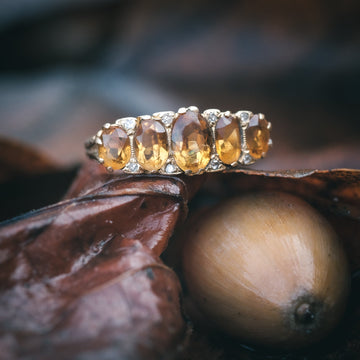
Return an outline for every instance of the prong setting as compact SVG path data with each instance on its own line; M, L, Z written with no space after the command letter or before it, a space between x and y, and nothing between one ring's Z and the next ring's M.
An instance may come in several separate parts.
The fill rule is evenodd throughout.
M138 123L138 119L134 117L124 117L126 118L121 118L115 121L115 124L120 126L123 130L125 130L128 135L134 134L135 131Z
M164 111L162 112L158 112L153 114L153 116L155 119L159 119L166 127L171 127L171 126L173 123L175 117L175 113L172 111Z
M238 162L241 164L246 165L250 165L254 163L254 159L251 156L248 151L244 151L241 155Z
M253 115L251 111L238 111L235 115L239 120L242 127L246 127L248 124L250 120L250 119Z
M152 117L149 115L142 115L137 118L141 121L142 120L150 120Z
M199 111L198 107L194 106L189 106L187 109L187 110L198 113Z
M210 127L215 126L221 113L220 110L216 109L208 109L203 112L203 114L202 114L207 121Z

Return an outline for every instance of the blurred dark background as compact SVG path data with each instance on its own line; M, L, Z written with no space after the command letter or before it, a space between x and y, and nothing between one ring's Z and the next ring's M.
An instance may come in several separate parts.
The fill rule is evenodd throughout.
M234 111L244 109L265 113L273 125L273 140L275 145L268 158L258 163L257 168L301 168L360 167L359 85L360 81L360 9L358 1L275 0L214 2L197 0L177 2L159 1L66 0L3 0L0 5L0 136L13 138L34 145L59 163L67 165L78 163L84 158L83 141L98 130L102 124L123 116L139 115L162 110L175 110L180 106L197 105L201 110L211 107Z

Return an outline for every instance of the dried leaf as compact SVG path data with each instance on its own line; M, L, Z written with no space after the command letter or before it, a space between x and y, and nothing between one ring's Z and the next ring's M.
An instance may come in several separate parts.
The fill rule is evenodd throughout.
M98 256L90 259L83 258L82 262L75 264L69 272L52 276L45 273L37 273L25 249L16 257L16 261L9 260L7 266L17 270L12 273L13 277L6 282L2 281L2 292L0 298L1 337L0 344L1 353L7 359L67 359L71 358L92 359L137 359L141 358L157 359L165 353L173 352L184 332L184 323L180 312L179 295L180 287L176 275L145 247L139 241L116 238L109 242L102 250L93 248L94 252L99 251Z
M175 350L183 335L184 325L180 310L179 295L180 287L176 275L155 256L163 251L178 220L186 214L189 191L189 181L199 182L199 180L159 177L139 177L107 174L96 164L88 162L64 201L3 223L0 228L1 270L0 314L1 350L10 359L24 359L29 358L46 359L51 357L61 359L77 356L83 359L104 358L156 359Z

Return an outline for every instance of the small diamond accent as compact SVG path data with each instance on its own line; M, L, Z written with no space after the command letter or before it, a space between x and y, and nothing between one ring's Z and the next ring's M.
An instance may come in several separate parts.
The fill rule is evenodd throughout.
M171 125L172 122L174 117L172 116L174 115L168 114L164 114L161 118L163 123L166 125Z
M244 112L245 113L241 113L240 118L242 121L247 121L249 118L249 114Z
M174 165L170 163L168 163L165 168L165 172L168 173L172 173L176 172L176 168L175 165Z
M220 164L219 160L215 159L212 159L210 163L210 167L212 170L216 170L219 169L220 165Z
M136 119L134 118L124 118L119 121L122 127L127 131L134 130L136 126Z
M209 121L210 125L214 125L216 123L217 119L217 117L215 113L210 113L208 116L208 123Z
M133 172L137 172L139 169L139 164L135 163L136 162L131 162L127 167L129 171Z
M251 154L245 154L244 158L243 159L243 163L246 165L250 164L250 162L251 164L253 160L251 156L249 155Z

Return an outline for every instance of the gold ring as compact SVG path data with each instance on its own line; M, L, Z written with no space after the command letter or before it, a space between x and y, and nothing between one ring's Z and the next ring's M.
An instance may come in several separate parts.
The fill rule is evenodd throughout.
M209 109L200 114L198 107L192 106L186 108L180 108L176 113L172 111L164 111L136 117L127 117L116 120L114 124L106 123L98 133L87 141L85 145L89 157L95 159L109 171L120 170L130 174L153 173L172 175L178 174L195 175L205 172L216 172L235 167L252 164L257 160L265 156L272 143L270 136L271 125L261 113L255 115L250 111L242 110L235 113L228 111L222 112L217 109Z

